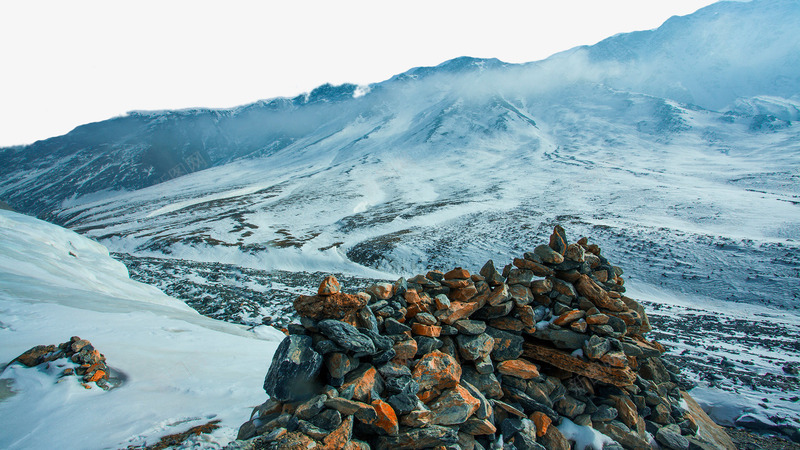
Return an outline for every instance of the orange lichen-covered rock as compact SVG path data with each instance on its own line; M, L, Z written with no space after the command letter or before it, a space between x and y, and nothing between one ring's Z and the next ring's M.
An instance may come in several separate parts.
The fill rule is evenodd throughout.
M469 279L470 275L468 271L462 268L458 267L444 274L444 279L448 280L453 279Z
M453 301L448 308L437 311L435 315L443 323L450 325L459 320L467 318L479 309L484 306L484 302L467 302Z
M548 431L548 427L551 425L552 421L547 415L541 412L537 411L531 414L529 418L535 424L536 428L536 433L537 437L541 437L545 435Z
M334 294L340 292L340 284L336 277L332 275L327 275L320 285L318 289L318 296L325 296Z
M397 435L399 428L398 418L393 408L387 403L379 399L374 399L371 404L374 407L377 414L377 420L372 424L384 430L389 435Z
M577 309L575 310L568 311L562 314L553 321L553 324L559 326L564 326L569 324L585 316L585 311Z
M413 323L412 326L412 331L415 335L433 337L440 337L442 327L434 325L424 325L420 323Z
M33 367L48 359L45 358L58 349L55 345L40 345L32 348L15 358L14 362L19 362L28 367Z
M626 310L628 308L622 300L611 298L606 291L586 275L582 275L574 285L578 293L582 296L587 298L598 307L617 312Z
M469 301L475 297L478 293L478 291L474 284L469 284L468 286L461 288L451 290L448 294L448 298L453 302L465 302Z
M452 388L456 386L460 380L462 371L461 367L453 357L437 350L423 356L415 365L411 374L418 383L420 387L420 391L425 391L435 389L440 390Z
M106 373L105 371L101 370L96 370L92 375L85 379L86 382L95 382L101 379L106 378L107 378Z
M294 302L294 307L300 316L307 317L318 320L327 319L341 319L349 314L354 313L366 305L366 301L360 297L339 292L330 295L322 296L299 296Z
M475 413L480 405L480 401L470 394L469 391L459 384L452 389L447 390L441 394L437 400L429 405L429 408L433 414L433 423L440 425L456 425L464 422Z
M408 339L396 343L393 347L396 353L395 359L405 361L414 358L417 352L418 348L417 342L413 339Z
M497 366L497 370L502 374L524 379L532 379L539 376L539 372L536 365L523 359L516 359L512 360L501 361Z
M353 399L362 402L369 403L373 398L373 393L380 393L383 389L383 382L375 367L363 364L362 367L348 374L346 378L346 382L340 388L344 390L353 387L354 391L353 395Z
M344 448L350 440L352 436L353 420L353 416L347 416L338 427L323 439L324 447L326 449L336 450Z

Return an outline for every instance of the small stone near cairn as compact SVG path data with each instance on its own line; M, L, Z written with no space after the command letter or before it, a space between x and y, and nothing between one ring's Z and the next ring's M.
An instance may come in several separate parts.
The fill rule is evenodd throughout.
M572 449L576 444L576 432L590 427L606 436L603 449L648 449L656 444L665 449L735 448L681 388L674 367L662 361L663 346L644 337L651 328L642 305L625 295L623 272L602 256L600 248L584 238L570 245L563 227L556 226L548 245L540 245L498 271L491 260L475 275L460 267L447 272L435 271L390 283L378 283L355 295L342 293L334 276L326 277L315 296L301 296L293 303L302 320L292 326L274 356L263 387L271 398L253 410L250 420L240 427L238 438L255 448L400 449L436 448L441 449Z
M33 347L13 360L9 365L16 363L29 367L34 367L44 364L55 363L64 358L68 366L61 373L61 377L74 376L80 377L85 388L90 389L92 383L106 391L116 386L114 380L110 380L110 371L106 363L106 359L89 341L74 335L70 340L59 345L41 345Z

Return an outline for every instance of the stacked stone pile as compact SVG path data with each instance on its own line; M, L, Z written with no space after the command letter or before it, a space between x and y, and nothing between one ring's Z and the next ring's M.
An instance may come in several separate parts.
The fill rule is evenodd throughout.
M268 448L431 448L454 449L508 448L525 449L570 449L576 444L570 430L590 427L608 437L604 448L644 449L659 446L670 449L717 448L728 444L710 443L707 435L697 430L706 418L696 407L689 412L675 373L659 358L665 349L644 336L651 329L642 305L624 295L623 271L603 258L599 247L583 239L569 245L563 229L556 225L548 245L541 245L498 271L491 260L475 275L459 267L445 273L436 271L391 283L379 283L355 295L343 293L334 277L325 278L315 296L301 296L293 303L302 320L292 325L275 354L263 387L271 399L254 409L251 419L240 428L238 438Z
M18 363L28 367L34 367L44 364L56 363L62 359L71 363L61 371L60 377L75 376L80 378L84 387L90 389L92 383L105 390L115 387L115 383L110 378L110 371L106 363L106 358L89 341L74 335L70 340L59 345L40 345L33 347L16 358L9 364Z

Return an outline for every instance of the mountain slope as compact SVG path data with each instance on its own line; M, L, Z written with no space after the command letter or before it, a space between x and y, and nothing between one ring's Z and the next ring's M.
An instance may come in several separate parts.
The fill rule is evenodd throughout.
M800 110L799 45L800 4L781 0L762 0L744 4L723 1L685 17L671 19L656 30L615 36L592 47L577 48L536 63L518 65L462 57L431 68L416 68L370 87L326 85L295 99L276 99L229 110L138 113L78 128L68 135L0 152L0 195L16 208L43 216L101 241L115 251L138 255L221 262L263 269L338 271L371 276L414 273L471 261L477 269L488 258L503 260L545 237L554 222L562 222L576 232L614 241L615 259L635 272L641 281L687 294L797 308L798 244L800 237L800 146L795 121ZM745 272L743 277L727 277L731 271Z

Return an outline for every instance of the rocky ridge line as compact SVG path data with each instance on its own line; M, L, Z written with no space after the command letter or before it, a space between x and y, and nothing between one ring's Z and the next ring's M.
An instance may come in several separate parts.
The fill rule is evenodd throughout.
M436 271L391 283L378 283L355 295L341 293L338 281L330 275L321 283L316 296L301 296L293 303L302 321L288 326L288 335L276 351L263 387L271 399L254 409L250 420L241 426L236 445L240 448L427 448L460 449L510 448L517 449L577 449L587 432L603 449L685 449L734 448L729 439L681 388L677 369L662 361L663 346L644 337L651 328L643 306L624 295L623 271L604 258L599 247L584 238L570 245L562 228L556 225L548 245L541 245L498 271L491 260L476 275L458 267L446 273Z

